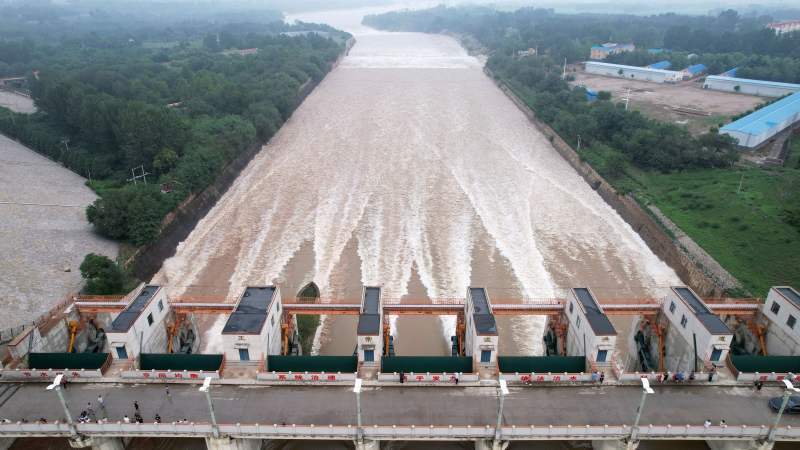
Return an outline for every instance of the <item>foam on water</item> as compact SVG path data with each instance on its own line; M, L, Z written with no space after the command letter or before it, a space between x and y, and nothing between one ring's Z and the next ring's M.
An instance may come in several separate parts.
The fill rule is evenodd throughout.
M385 298L408 296L412 277L430 297L462 297L473 275L474 257L494 265L501 256L525 297L554 297L557 292L555 276L581 286L590 282L579 278L588 265L617 285L649 287L678 282L675 273L653 255L638 235L591 189L554 150L549 142L482 72L480 63L449 37L412 33L380 33L361 29L350 55L322 82L254 160L165 265L156 278L170 284L172 295L178 295L194 284L215 286L233 298L248 284L275 284L299 248L307 241L313 246L313 277L324 297L356 298L361 295L330 281L351 265L344 250L352 238L360 264L362 284L382 286ZM511 326L520 354L540 354L544 320L533 315L512 319ZM222 317L203 336L208 347L218 348ZM453 317L442 317L442 336L448 344L456 323ZM477 242L490 248L483 254L474 254ZM315 338L314 351L320 350L320 330ZM390 317L393 333L397 330L397 317ZM338 318L326 317L321 330Z

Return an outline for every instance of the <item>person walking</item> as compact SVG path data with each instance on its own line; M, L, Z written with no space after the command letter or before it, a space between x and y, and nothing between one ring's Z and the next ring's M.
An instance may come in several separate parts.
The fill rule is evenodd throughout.
M92 407L91 402L87 403L87 414L90 421L95 422L97 418L94 410Z
M605 378L605 374L604 371L602 371L600 372L599 381L601 385L603 383Z
M404 372L401 371L399 374L399 380L400 384L403 384L405 380L405 376Z
M101 393L97 398L97 402L100 409L103 410L105 409L104 400L104 399Z
M134 407L136 412L139 412L140 408L139 407L138 401L136 399L133 403Z
M712 367L708 375L708 382L712 382L713 380L714 375L716 371L716 365L712 363Z
M166 387L165 385L165 393L167 398L170 403L172 403L172 399L170 391L168 384Z

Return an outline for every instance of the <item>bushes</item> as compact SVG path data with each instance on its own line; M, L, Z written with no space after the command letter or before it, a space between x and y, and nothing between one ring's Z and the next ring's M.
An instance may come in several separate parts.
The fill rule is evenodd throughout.
M110 295L126 293L126 281L127 277L124 271L112 260L105 256L90 253L86 255L80 266L80 270L82 277L86 280L86 284L84 288L84 293L95 295Z

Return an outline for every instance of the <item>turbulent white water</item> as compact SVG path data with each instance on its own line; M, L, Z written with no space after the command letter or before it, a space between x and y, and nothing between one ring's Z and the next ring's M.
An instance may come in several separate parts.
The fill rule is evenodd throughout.
M463 297L468 284L487 286L492 297L553 297L557 286L593 286L628 295L679 281L673 271L655 257L631 228L620 219L553 149L548 141L482 72L481 64L449 37L416 33L383 33L357 26L360 14L340 12L301 17L306 21L325 21L353 32L358 42L347 58L319 86L237 180L234 185L165 264L156 280L169 285L172 293L215 293L235 297L246 285L278 283L287 297L312 278L326 297L358 299L362 284L383 286L384 297ZM427 323L415 317L392 321L399 354L446 351L454 325L453 319ZM543 318L527 317L500 323L502 340L516 353L539 353ZM351 322L331 317L318 345L321 353L351 352L356 338ZM221 321L205 335L207 345L214 345Z

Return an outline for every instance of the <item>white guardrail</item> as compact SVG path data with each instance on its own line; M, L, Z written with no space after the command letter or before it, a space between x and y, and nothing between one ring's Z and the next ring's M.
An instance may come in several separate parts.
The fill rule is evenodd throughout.
M739 372L736 379L738 381L753 382L757 380L760 381L781 381L785 379L796 381L800 381L800 375L796 375L792 373L778 373L774 372L766 373L761 373L757 372L751 373Z
M325 372L279 372L274 371L270 372L257 372L256 379L261 381L292 382L326 382L353 381L357 378L357 373Z
M216 379L220 379L219 371L190 371L152 370L126 370L121 372L120 376L124 379L152 380L165 381L182 381L186 380L193 381L203 381L207 376Z
M285 438L335 439L350 439L356 435L356 426L308 425L219 424L220 433L236 438L268 439ZM494 427L490 425L482 426L407 426L365 425L363 429L365 437L376 440L402 440L425 439L466 440L490 438L494 437ZM583 426L502 426L501 440L621 439L631 435L631 428L625 425ZM79 434L103 436L137 436L192 437L212 435L212 426L207 423L107 423L75 424ZM641 439L733 440L766 438L769 430L767 426L693 426L650 425L641 427L638 434ZM65 423L6 423L0 424L0 436L66 436L70 434L69 426ZM778 427L775 436L776 440L800 440L800 428Z
M0 381L35 381L40 382L51 381L59 374L64 374L66 378L70 379L79 378L102 378L103 375L100 369L55 370L51 369L44 370L38 369L6 369L0 371Z

